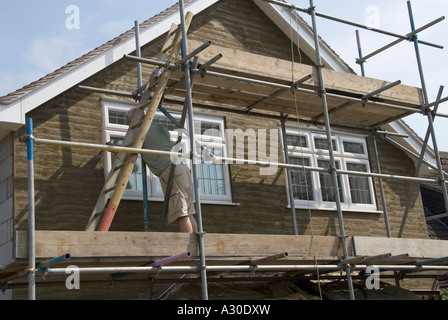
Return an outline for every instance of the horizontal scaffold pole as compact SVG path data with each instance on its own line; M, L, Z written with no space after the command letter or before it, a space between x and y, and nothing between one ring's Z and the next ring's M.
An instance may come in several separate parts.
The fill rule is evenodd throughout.
M260 105L269 101L288 91L289 90L285 88L279 90L275 92L269 96L264 98L257 102L247 107L246 106L246 111L249 111L255 108ZM308 75L294 82L290 88L290 90L294 90L297 86L306 81L312 78L312 75Z
M393 46L398 44L405 40L407 40L411 41L413 38L415 36L422 31L444 20L445 18L446 17L441 17L437 19L418 29L412 32L407 35L407 39L400 38L371 53L357 60L360 63L366 62L366 60L384 51L389 48L393 47Z
M346 20L325 14L317 12L314 14L319 17L349 25L356 27L374 32L379 33L401 39L408 40L408 36L394 33L376 28L374 28L354 22ZM272 0L262 0L282 7L283 7L298 11L305 13L310 14L310 10L308 8L304 8L298 7L294 5L283 2ZM419 43L441 49L443 49L443 46L435 44L420 40L418 40Z
M424 107L425 109L429 109L429 108L434 106L445 102L448 101L448 97L444 97L444 98L439 99L431 103L425 105ZM448 115L444 115L439 113L435 113L434 115L439 116L448 117Z
M160 267L183 259L191 257L191 252L187 251L187 252L173 256L161 259L147 265L146 266L156 267ZM111 276L111 280L116 280L127 276L133 274L131 273L118 273Z
M433 216L430 216L426 217L426 221L429 221L442 218L447 217L448 217L448 213L444 212L446 213L437 214Z
M47 268L55 265L56 264L67 261L71 258L70 254L66 253L66 254L59 256L49 260L44 261L38 264L36 268L38 269Z
M173 63L160 61L153 59L144 58L130 55L124 55L123 57L127 59L142 63L149 64L161 67L172 68L178 68L178 65Z
M266 86L274 87L280 89L291 90L291 86L277 83L260 80L244 77L231 75L212 71L207 71L205 75L210 76L219 77L231 80L239 81ZM417 113L422 113L419 109L415 108L407 107L399 105L394 105L389 103L385 103L374 101L369 100L369 105L381 106L382 107L388 107L407 111ZM327 97L339 99L344 99L353 102L366 103L362 98L356 98L339 94L327 93ZM295 89L297 92L315 95L319 95L319 91L315 90L300 88L296 87ZM197 72L202 73L201 69L196 71Z
M181 158L190 159L192 155L188 153L173 152L125 147L121 147L98 144L87 143L45 139L38 138L31 136L26 139L31 139L37 144L51 145L65 147L81 148L106 151L111 152L122 152L136 154L146 154L164 156L168 156L174 158ZM275 166L280 168L315 171L328 173L330 169L283 163L246 159L242 159L227 157L223 157L210 154L209 153L210 159L204 159L196 154L195 153L194 158L195 159L207 161L212 161L217 164L221 163L236 164L234 163L268 166ZM433 179L396 175L354 171L335 169L338 174L343 174L368 177L374 177L399 180L437 183L439 179Z
M367 103L369 99L382 92L392 88L402 83L401 82L400 79L396 81L388 84L382 87L367 94L366 94L359 98L363 104ZM352 105L359 102L360 101L350 101L340 106L336 107L335 107L328 111L329 114L334 113L343 109L347 108ZM316 121L324 116L324 114L323 113L313 119L315 121Z
M181 65L185 64L187 62L195 56L210 46L212 43L211 41L207 41L191 52L179 61L178 64Z
M317 268L321 271L334 271L343 270L343 266L339 264L329 265L324 265L222 265L204 266L208 272L280 272L307 271L314 272ZM78 269L80 274L105 275L119 273L150 274L173 273L196 273L201 270L201 266L195 265L193 266L164 266L156 267L152 266L142 267L87 267ZM448 266L434 265L377 265L379 271L405 271L409 272L432 271L448 271ZM66 275L66 268L48 268L46 274L47 276ZM356 265L351 267L353 271L365 271L367 267L373 265Z
M4 278L0 278L0 284L5 284L9 282L18 278L25 277L25 276L30 274L31 273L44 274L47 269L48 268L53 266L62 262L68 261L70 258L70 254L67 253L58 257L53 258L42 262L37 265L34 269L25 269L18 272L9 276Z
M203 66L205 65L200 65L200 67L196 69L191 69L192 72L205 76L205 75L215 77L231 80L240 81L248 83L276 88L286 91L293 89L298 92L313 95L319 95L319 91L315 90L300 88L296 86L286 85L278 83L251 78L227 74L219 72L207 70ZM413 108L400 105L369 100L368 103L370 106L387 107L415 113L423 113L419 108ZM174 64L168 64L164 62L150 59L135 57L136 56L125 55L125 57L139 62L173 68L178 66ZM352 97L333 93L327 93L327 97L347 100L348 102L359 103L366 103L365 99ZM210 64L220 59L223 55L218 55L210 60ZM437 116L448 117L448 115L442 114L436 114ZM445 102L447 99L437 102L440 103ZM435 104L434 103L427 106L429 107Z
M78 88L82 90L88 90L94 92L108 94L126 97L131 98L135 98L135 96L133 94L125 92L112 90L99 88L86 86L79 85Z

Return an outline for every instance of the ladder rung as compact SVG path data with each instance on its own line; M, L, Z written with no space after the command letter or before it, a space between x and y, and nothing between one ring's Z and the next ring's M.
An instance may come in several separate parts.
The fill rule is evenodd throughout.
M105 215L103 214L107 211L106 210L102 210L102 211L95 213L96 218L98 216Z
M131 143L121 145L121 147L127 147L125 148L132 147L134 143L134 142L129 142Z
M112 169L115 171L117 171L124 167L125 163L121 163L123 164L118 165Z
M163 53L167 52L169 50L174 47L175 44L173 42L172 44L166 47L162 50Z
M178 32L179 32L180 28L179 30L179 25L178 27L173 29L172 31L168 33L168 37L169 37Z
M113 186L109 188L105 189L105 192L106 194L113 190L118 186L116 185Z
M182 30L178 27L171 32L167 35L167 39L163 47L162 48L161 52L164 53L175 46L176 45L176 41L175 40L178 36Z

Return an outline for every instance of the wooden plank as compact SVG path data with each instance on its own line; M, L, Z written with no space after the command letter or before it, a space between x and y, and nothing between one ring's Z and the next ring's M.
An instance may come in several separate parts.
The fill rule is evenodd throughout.
M423 259L428 258L438 258L448 256L448 241L443 240L421 239L399 238L366 237L361 236L355 236L353 239L355 254L358 256L371 256L388 253L395 255L408 253L410 258L419 258Z
M197 239L194 234L162 232L101 232L79 231L38 231L36 233L36 259L46 259L69 253L73 259L80 258L145 257L166 257L188 251L192 253L192 257L199 257ZM325 259L338 259L342 254L339 238L330 236L310 236L228 234L205 234L204 239L206 257L222 258L237 257L264 257L288 251L288 257L310 258L315 256ZM16 231L16 259L27 259L28 244L26 231Z
M239 50L213 45L198 55L201 61L207 61L218 54L223 54L223 57L210 68L221 72L237 74L246 74L259 77L261 79L274 82L284 81L291 82L291 62L283 60L245 52ZM374 91L390 83L386 81L327 69L323 69L323 74L325 81L326 90L334 90L351 94L356 94L363 95ZM421 89L401 84L385 91L375 97L384 99L384 102L397 102L408 106L412 106L418 108L422 103L422 98ZM312 66L303 64L294 63L294 79L299 79L311 74L312 78L303 84L315 89L318 87L318 80L316 68ZM189 40L191 47L198 47L201 43L193 40Z
M144 261L152 261L176 255L188 251L192 254L191 258L176 263L190 265L196 262L199 256L196 235L186 233L156 232L100 232L78 231L46 231L38 230L36 234L36 259L40 260L49 259L68 253L77 264L94 266L106 263L112 266L127 263L140 263ZM276 261L276 264L295 264L299 263L312 264L316 263L323 264L336 261L342 258L342 250L339 237L331 236L281 235L241 234L205 234L204 245L207 264L236 264L271 256L281 253L287 252L289 257ZM353 244L348 246L348 253L350 257L367 257L378 256L386 253L394 256L404 254L410 255L407 261L445 257L448 251L448 241L439 240L356 236L347 238L348 243ZM28 243L26 231L16 231L16 260L23 263L28 257Z

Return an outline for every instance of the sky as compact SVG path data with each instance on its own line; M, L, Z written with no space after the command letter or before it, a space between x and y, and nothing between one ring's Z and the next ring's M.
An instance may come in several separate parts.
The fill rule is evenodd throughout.
M133 27L136 20L142 22L178 2L177 0L158 1L150 0L0 0L0 97L16 90L40 78L108 41ZM407 0L313 0L317 12L398 34L407 35L411 30ZM317 17L318 33L343 60L347 62L356 73L361 74L360 66L356 62L358 55L355 32L359 29L362 52L366 55L395 40L396 38L332 21ZM365 64L365 76L391 81L401 80L403 84L421 88L422 84L413 43L407 41L403 42L369 59ZM448 18L419 34L419 40L443 46L441 49L425 45L419 45L424 77L430 103L435 101L440 86L446 86L448 81ZM411 0L414 22L417 29L435 20L448 14L448 0ZM448 118L438 117L435 121L437 142L439 150L448 152ZM416 114L403 119L420 137L424 137L428 127L428 118L420 114ZM310 4L309 0L286 0L290 3L302 8L307 8ZM438 113L448 114L448 102L440 105ZM309 15L301 14L310 24ZM441 97L448 96L447 87Z

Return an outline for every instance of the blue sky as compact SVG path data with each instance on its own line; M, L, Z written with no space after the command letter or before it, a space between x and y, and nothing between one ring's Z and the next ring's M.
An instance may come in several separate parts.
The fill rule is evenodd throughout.
M120 34L132 28L135 20L142 22L179 1L129 0L0 0L0 97L40 78ZM381 29L404 35L410 32L410 26L406 0L314 0L316 11L363 24L371 24ZM372 77L390 81L401 80L403 84L421 87L413 45L406 41L370 59L366 64L366 75ZM420 47L428 92L432 102L435 98L440 85L447 86L448 78L448 19L421 33L419 39L445 46L443 50L421 45ZM354 27L318 18L318 32L324 39L356 72L360 73L359 66L354 62L358 55ZM440 17L448 14L448 0L412 0L412 5L416 29ZM367 30L360 30L363 53L367 54L396 39ZM439 149L448 151L448 118L440 118L436 120ZM426 118L420 115L415 115L404 119L421 137L425 135L428 123ZM72 23L73 12L66 9L73 5L79 9L79 28L67 29L67 20ZM289 0L288 2L304 8L309 6L309 0ZM448 114L448 102L439 106L439 112ZM443 96L448 96L448 87ZM305 14L304 18L309 22L309 17Z

